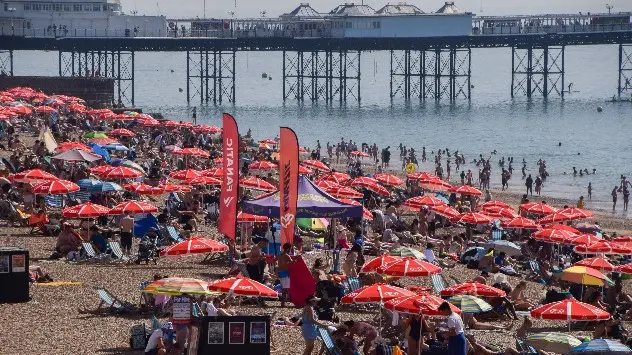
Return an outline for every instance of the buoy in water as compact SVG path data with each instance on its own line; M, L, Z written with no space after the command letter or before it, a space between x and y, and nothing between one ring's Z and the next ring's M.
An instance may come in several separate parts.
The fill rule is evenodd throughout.
M171 69L171 73L174 73L174 71L175 70Z
M183 92L183 89L181 88L177 89L180 91L178 92Z
M597 107L597 112L602 112L603 110L604 109L600 106Z

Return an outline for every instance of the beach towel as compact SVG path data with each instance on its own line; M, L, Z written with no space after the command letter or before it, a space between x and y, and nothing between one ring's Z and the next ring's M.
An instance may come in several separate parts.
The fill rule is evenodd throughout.
M297 307L301 307L305 306L305 298L310 295L314 294L316 287L316 283L313 278L310 271L302 258L298 258L296 263L289 266L290 280L290 285L289 294L291 302Z
M42 286L82 286L83 282L62 281L57 281L59 282L51 282L39 283L35 283L35 285Z

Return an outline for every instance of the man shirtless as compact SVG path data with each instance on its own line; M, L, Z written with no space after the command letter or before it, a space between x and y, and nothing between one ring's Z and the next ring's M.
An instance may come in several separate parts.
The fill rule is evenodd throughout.
M134 223L134 219L131 215L129 211L126 211L124 216L120 222L120 234L121 244L123 251L126 255L130 255L132 246L133 233Z
M278 262L277 273L278 278L283 288L283 293L281 299L281 307L284 307L289 294L290 285L290 281L289 266L297 261L291 259L289 253L291 252L292 246L290 243L284 243L282 247L282 253L275 258L275 261Z

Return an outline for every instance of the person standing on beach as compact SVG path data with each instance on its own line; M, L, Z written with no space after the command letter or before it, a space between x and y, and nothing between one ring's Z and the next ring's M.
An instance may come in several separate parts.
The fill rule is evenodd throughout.
M467 352L466 340L464 334L464 327L463 322L460 316L452 311L448 302L443 302L438 309L443 315L447 316L447 323L449 339L448 344L448 355L465 355Z
M532 197L533 193L533 179L531 175L532 174L529 174L525 182L527 192L527 196L530 193Z
M627 211L628 207L629 196L630 194L628 187L624 185L623 190L623 197L624 211Z
M617 186L615 186L612 191L611 193L613 202L613 211L615 211L617 199Z
M126 255L130 255L132 246L133 237L134 219L131 215L129 211L125 211L125 216L121 219L120 226L120 236L121 244L123 251Z
M541 194L541 190L543 183L543 182L540 176L537 176L535 180L535 188L536 194L539 196Z
M592 200L592 186L591 182L589 182L588 187L588 199Z
M580 209L584 209L585 208L584 197L585 196L580 196L580 197L576 205L576 207Z
M281 298L281 307L285 307L285 302L288 298L290 286L290 281L289 266L296 262L292 260L289 254L292 248L292 244L288 243L284 243L283 245L281 254L274 259L278 262L277 273L278 278L283 288L283 292Z

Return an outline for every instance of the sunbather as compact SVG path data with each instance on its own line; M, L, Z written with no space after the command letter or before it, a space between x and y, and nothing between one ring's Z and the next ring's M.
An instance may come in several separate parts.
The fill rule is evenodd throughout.
M520 281L509 295L509 299L513 302L515 310L520 311L526 311L531 309L534 305L528 300L524 294L524 292L526 289L527 285L525 281Z
M463 314L463 320L467 328L475 330L511 330L514 324L515 323L511 322L505 325L497 325L481 322L478 321L474 315L468 314Z
M81 240L78 235L73 229L71 225L64 222L62 230L58 236L56 246L56 251L60 253L61 255L66 256L69 252L74 251L78 251L81 246Z
M155 330L148 339L144 354L147 355L167 355L167 347L173 342L174 336L174 328L172 322L165 322L160 328Z

